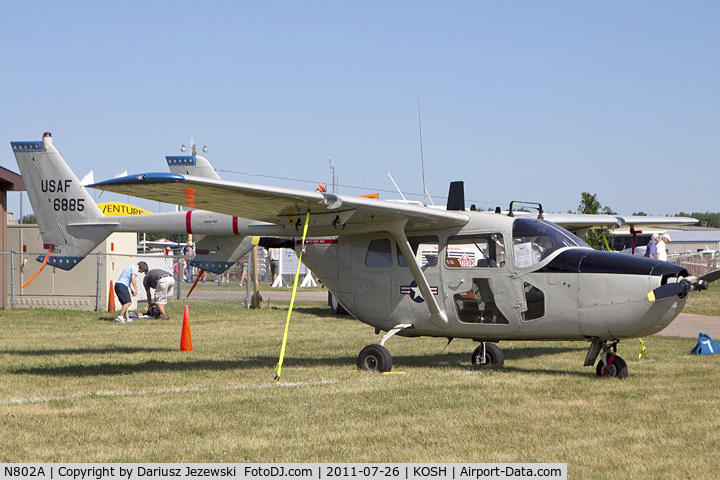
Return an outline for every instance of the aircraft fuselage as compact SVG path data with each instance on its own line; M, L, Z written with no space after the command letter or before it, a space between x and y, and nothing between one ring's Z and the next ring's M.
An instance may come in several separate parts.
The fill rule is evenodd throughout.
M478 213L462 229L406 233L439 307L447 313L448 323L444 328L431 322L428 307L393 236L384 232L310 240L303 258L349 313L379 330L388 331L400 324L412 324L413 328L404 329L399 335L471 338L479 341L585 339L613 340L638 337L660 332L677 316L685 305L686 297L675 296L655 302L648 301L647 293L665 283L690 274L672 263L594 250L587 247L562 244L571 242L549 224L530 219L519 219L496 214Z

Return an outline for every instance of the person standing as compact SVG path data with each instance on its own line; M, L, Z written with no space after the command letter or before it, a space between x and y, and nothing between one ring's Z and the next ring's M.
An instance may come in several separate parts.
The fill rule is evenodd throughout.
M670 236L666 233L661 236L657 246L657 259L664 261L667 261L667 245L670 241Z
M170 289L176 284L172 274L160 269L155 269L148 271L148 265L144 262L140 262L138 265L140 273L145 273L143 284L146 290L148 305L148 311L152 311L152 306L156 304L160 314L159 319L168 320L169 318L165 307ZM150 290L152 287L155 291L155 301L153 301Z
M193 268L189 262L194 258L196 254L192 243L188 242L183 250L184 259L186 264L187 281L192 283L193 279Z
M272 277L272 284L274 285L276 279L280 271L280 267L281 255L282 249L278 248L268 248L270 266Z
M114 287L115 292L122 306L120 313L116 318L115 321L119 323L130 323L133 321L129 316L129 308L132 302L132 297L137 296L137 277L139 270L139 266L134 264L124 268Z
M657 233L653 233L649 242L646 248L645 255L643 256L653 259L657 259L657 248L659 239L659 235Z

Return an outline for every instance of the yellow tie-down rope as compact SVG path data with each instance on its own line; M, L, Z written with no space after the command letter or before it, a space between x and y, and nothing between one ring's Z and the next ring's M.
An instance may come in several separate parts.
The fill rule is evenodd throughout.
M644 356L647 354L647 348L645 345L645 344L641 338L637 339L640 341L641 345L641 350L638 356L638 360L639 360Z
M289 309L287 316L279 360L275 369L275 380L278 381L280 380L282 364L283 363L287 340L290 320L297 288L300 268L302 260L302 256L305 250L305 242L308 228L310 211L308 210L306 215L306 219L303 230L301 249L295 274Z

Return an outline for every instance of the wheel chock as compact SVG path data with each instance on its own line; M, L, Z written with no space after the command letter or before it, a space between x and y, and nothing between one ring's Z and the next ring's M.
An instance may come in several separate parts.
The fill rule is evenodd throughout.
M705 355L720 354L720 345L716 342L711 339L709 335L702 333L698 334L698 344L692 349L691 353L698 355Z

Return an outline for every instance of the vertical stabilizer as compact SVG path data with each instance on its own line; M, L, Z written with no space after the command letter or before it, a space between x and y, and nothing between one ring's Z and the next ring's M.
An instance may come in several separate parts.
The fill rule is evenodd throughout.
M71 269L111 233L114 225L107 221L87 190L80 183L53 145L51 133L45 133L42 141L10 142L19 168L46 248L52 252L48 264L67 270Z
M203 235L196 242L196 255L188 264L213 273L220 274L227 270L254 247L251 236ZM207 159L199 154L190 156L165 156L170 171L177 174L188 175L212 179L220 180L220 177ZM225 215L216 214L219 219Z
M166 159L170 172L175 173L219 180L219 176L207 159L199 155L194 155L192 156L166 156Z

